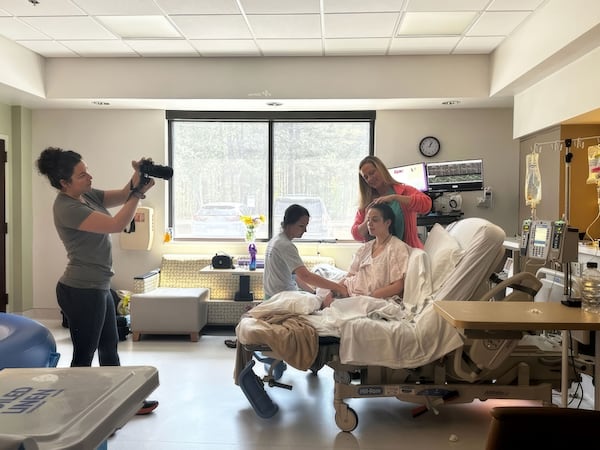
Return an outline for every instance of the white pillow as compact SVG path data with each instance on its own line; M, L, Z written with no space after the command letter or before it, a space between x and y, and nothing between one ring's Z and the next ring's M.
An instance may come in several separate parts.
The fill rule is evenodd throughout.
M439 224L435 224L432 229L428 234L424 247L425 252L429 255L431 270L431 277L434 294L443 285L462 257L464 252L456 240L448 233L446 229Z

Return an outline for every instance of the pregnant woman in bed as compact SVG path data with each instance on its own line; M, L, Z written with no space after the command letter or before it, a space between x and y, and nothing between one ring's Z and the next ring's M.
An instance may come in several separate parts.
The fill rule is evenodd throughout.
M394 235L394 213L391 207L384 202L370 205L366 213L366 223L369 234L375 238L362 245L356 253L348 273L340 282L348 289L348 296L364 295L379 298L389 298L402 295L404 288L404 283L408 262L410 247L404 242ZM329 306L335 299L332 293L319 291L319 297L324 295L323 307Z

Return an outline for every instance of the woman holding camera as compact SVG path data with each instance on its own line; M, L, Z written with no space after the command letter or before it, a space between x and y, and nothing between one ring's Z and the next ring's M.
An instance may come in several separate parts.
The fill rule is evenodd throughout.
M142 161L132 161L134 172L132 177L123 188L112 190L99 190L92 187L92 178L80 154L70 150L50 147L43 150L37 162L37 167L40 173L47 176L51 185L59 191L53 205L54 224L67 252L68 261L67 266L56 287L57 301L68 322L73 348L71 367L91 366L94 355L97 350L100 366L119 366L120 362L117 349L118 339L114 302L110 290L111 279L114 274L112 267L112 250L110 234L120 232L128 226L133 219L139 202L154 185L154 179L141 176L139 168ZM138 414L147 414L157 407L158 402L146 401ZM108 212L108 208L123 206L114 216Z

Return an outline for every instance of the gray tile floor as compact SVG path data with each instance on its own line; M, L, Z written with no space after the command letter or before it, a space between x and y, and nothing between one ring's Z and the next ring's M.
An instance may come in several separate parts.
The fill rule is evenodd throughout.
M285 373L281 381L293 384L293 391L267 387L270 396L279 407L279 411L272 419L263 419L257 416L240 389L233 383L232 374L235 351L226 347L222 341L234 331L220 329L204 335L195 344L182 336L150 336L133 343L131 337L120 343L121 365L151 365L159 369L160 385L150 398L161 401L159 408L150 416L135 416L107 442L109 450L183 450L187 449L210 450L245 449L277 450L366 449L372 450L405 449L484 449L490 420L489 410L495 406L536 404L531 402L491 400L460 405L442 406L437 416L432 411L413 419L411 411L416 405L389 398L353 399L348 402L358 415L359 423L352 433L341 432L334 421L332 370L324 367L316 376L290 368ZM42 321L53 331L61 356L58 367L68 367L72 349L67 331L54 319ZM257 366L255 371L262 376L262 368Z

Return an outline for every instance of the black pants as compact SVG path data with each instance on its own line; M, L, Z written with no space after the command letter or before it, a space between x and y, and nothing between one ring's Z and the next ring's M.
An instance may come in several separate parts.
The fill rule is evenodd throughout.
M98 351L99 365L104 366L119 366L120 362L117 349L118 341L118 335L116 323L116 317L113 298L109 289L85 289L69 287L59 282L56 289L58 303L68 322L73 348L73 356L70 367L86 367L91 366L95 351Z

